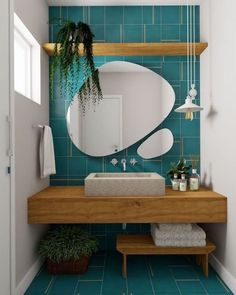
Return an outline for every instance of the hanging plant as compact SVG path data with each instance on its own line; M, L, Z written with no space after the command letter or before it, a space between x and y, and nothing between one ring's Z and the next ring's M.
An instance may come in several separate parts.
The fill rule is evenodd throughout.
M59 31L56 37L53 58L50 69L51 93L53 97L53 85L56 71L59 70L60 93L61 92L65 91L72 97L77 91L80 105L85 112L87 102L91 101L94 103L99 102L102 98L102 93L99 81L99 73L94 64L93 55L93 38L94 36L87 24L80 22L76 24L76 23L69 21L65 21L62 27ZM79 76L82 72L84 84L79 92ZM81 53L79 48L80 44L83 44L83 52Z

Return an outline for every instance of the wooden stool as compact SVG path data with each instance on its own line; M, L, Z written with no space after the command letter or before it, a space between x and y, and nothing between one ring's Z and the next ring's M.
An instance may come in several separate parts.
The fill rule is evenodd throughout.
M206 246L202 247L156 247L151 236L152 235L142 234L144 235L138 234L129 235L121 234L117 236L116 250L123 254L123 261L122 272L124 277L127 278L127 255L153 255L157 254L164 255L196 255L196 260L197 264L202 266L202 269L205 276L208 277L208 254L215 250L216 246L208 240L206 242Z

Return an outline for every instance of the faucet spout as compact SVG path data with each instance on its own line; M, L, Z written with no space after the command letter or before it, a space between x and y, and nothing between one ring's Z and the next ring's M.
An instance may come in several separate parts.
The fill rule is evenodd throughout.
M121 162L121 163L123 167L123 172L127 171L126 170L126 159L122 159Z

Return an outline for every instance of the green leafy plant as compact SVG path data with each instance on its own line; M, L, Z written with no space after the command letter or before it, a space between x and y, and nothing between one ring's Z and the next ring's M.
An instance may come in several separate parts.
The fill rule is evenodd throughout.
M57 229L48 231L46 235L40 242L38 251L41 256L55 262L59 262L71 260L79 260L83 256L91 256L93 252L97 251L98 243L97 239L88 232L77 225L60 225Z
M192 168L192 165L187 165L187 163L185 159L183 158L181 158L178 162L177 164L174 162L171 163L171 167L169 171L167 172L167 176L171 177L172 180L174 178L174 174L177 174L179 179L181 178L181 174L185 174L187 178L188 177L190 173L190 169Z
M56 37L53 56L50 69L50 76L51 94L53 97L53 85L56 71L58 70L60 75L59 78L61 95L63 90L72 96L77 92L81 108L85 111L86 107L86 103L91 100L94 103L102 99L102 93L99 80L99 72L96 70L93 58L93 38L94 36L87 24L80 22L76 23L69 21L63 21L63 24ZM79 76L82 72L84 84L82 91L78 92L79 88ZM80 53L80 44L83 44L83 51Z

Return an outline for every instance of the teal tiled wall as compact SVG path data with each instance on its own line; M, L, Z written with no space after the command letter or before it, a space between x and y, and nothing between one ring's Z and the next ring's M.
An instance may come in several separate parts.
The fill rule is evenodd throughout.
M55 78L54 98L50 100L50 123L52 128L54 139L56 159L57 174L51 177L51 185L82 185L85 177L91 172L114 172L123 170L120 164L116 168L109 163L114 156L119 160L125 156L128 160L133 156L139 161L135 167L127 166L128 171L134 171L157 172L165 176L171 162L177 162L179 158L183 156L189 161L191 154L200 155L200 117L198 113L193 122L185 121L182 115L172 111L168 117L156 130L166 127L170 129L174 136L174 145L168 153L155 159L145 160L138 156L136 150L142 140L125 150L113 156L103 157L90 157L83 153L74 146L69 137L67 131L65 117L67 109L72 98L68 94L60 95L58 79ZM88 23L95 35L94 42L183 42L187 40L186 34L187 30L187 15L185 6L119 6L106 7L101 6L97 7L49 7L49 19L61 17L73 21L82 21ZM120 56L106 56L102 57L95 57L95 62L98 67L109 61L120 60L133 62L144 66L163 76L172 86L176 95L176 100L174 109L184 103L187 92L187 58L178 56ZM114 244L117 232L121 231L121 225L89 225L90 229L98 233L103 248ZM60 26L57 21L53 21L49 28L50 42L53 42ZM149 229L148 225L141 225L128 225L127 231L145 231ZM196 7L196 40L199 41L199 7ZM197 57L196 71L197 89L200 94L200 83L199 79L200 63ZM201 103L198 95L197 103Z

